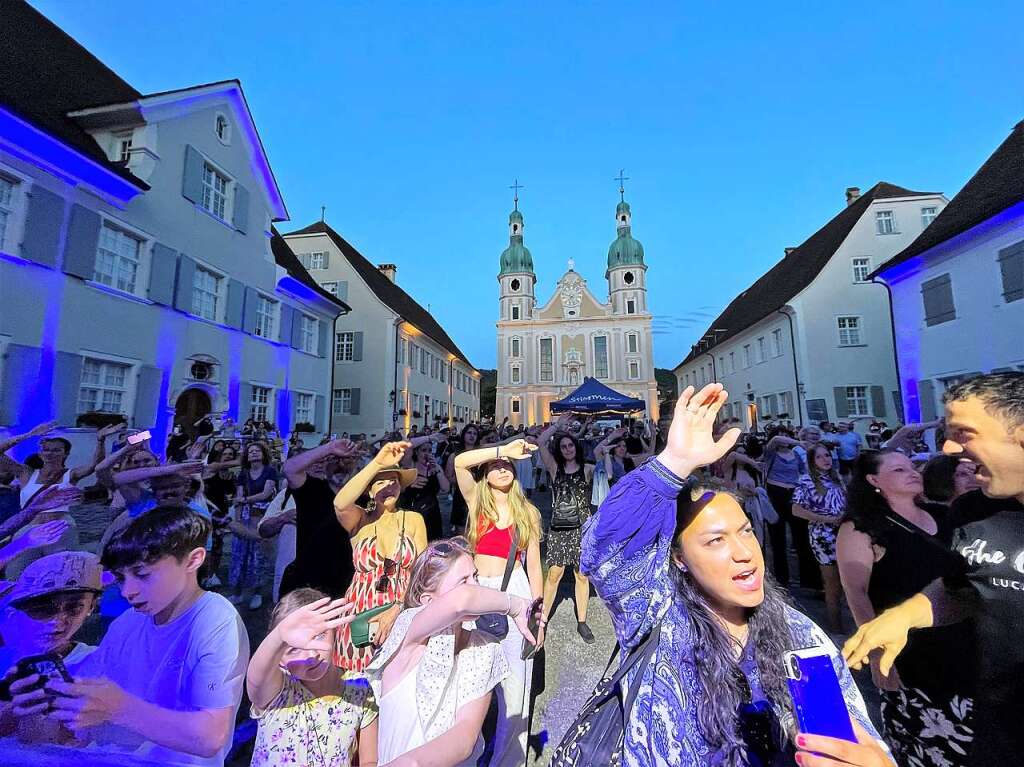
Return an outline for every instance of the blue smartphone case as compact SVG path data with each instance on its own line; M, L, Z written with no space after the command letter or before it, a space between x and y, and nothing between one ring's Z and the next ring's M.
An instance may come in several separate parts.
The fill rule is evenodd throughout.
M856 737L837 676L830 657L826 654L803 657L794 654L787 657L788 686L801 733L826 736L856 742Z

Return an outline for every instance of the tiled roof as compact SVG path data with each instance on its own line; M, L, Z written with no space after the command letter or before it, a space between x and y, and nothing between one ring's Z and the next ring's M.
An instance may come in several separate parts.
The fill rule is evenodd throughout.
M810 284L826 265L874 200L900 197L925 196L934 193L913 191L885 182L880 182L846 207L798 247L790 251L786 256L731 302L726 308L710 325L706 334L714 329L724 329L724 333L712 334L716 339L708 346L692 350L676 367L687 363L778 310Z
M287 271L290 275L322 296L329 300L347 313L352 309L336 296L330 293L320 286L302 265L300 261L288 244L276 229L272 227L271 247L276 263Z
M473 369L472 365L454 342L430 313L401 288L387 277L325 222L316 222L304 228L287 234L284 236L314 234L322 234L328 236L375 295L400 316Z
M75 110L113 103L134 101L140 94L81 45L23 0L0 0L0 105L41 130L75 149L139 188L148 190L149 186L135 177L123 165L111 161L92 136L66 115Z
M938 216L909 246L877 269L874 274L883 274L887 269L907 261L997 215L1004 210L1024 200L1024 121L1020 121L1010 134Z

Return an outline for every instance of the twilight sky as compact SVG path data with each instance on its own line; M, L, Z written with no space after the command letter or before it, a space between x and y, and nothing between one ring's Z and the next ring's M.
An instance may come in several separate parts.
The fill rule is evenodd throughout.
M526 238L538 272L537 300L546 301L571 257L599 299L606 299L605 258L613 236L618 168L625 167L635 235L645 246L657 365L672 368L726 303L843 207L846 186L868 188L879 180L953 196L1024 115L1020 44L1024 5L1017 0L979 4L948 2L734 4L679 2L375 2L186 0L119 3L106 0L30 0L143 94L229 78L240 79L292 217L282 232L308 225L326 204L328 222L373 262L396 262L399 283L434 314L477 367L495 366L498 256L506 245L512 182L519 177Z

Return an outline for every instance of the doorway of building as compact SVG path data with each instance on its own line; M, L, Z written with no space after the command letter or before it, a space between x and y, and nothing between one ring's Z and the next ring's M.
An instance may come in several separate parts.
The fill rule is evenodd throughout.
M176 399L174 423L175 427L180 427L182 433L187 435L193 441L197 435L197 422L211 413L212 405L209 395L200 388L188 388Z

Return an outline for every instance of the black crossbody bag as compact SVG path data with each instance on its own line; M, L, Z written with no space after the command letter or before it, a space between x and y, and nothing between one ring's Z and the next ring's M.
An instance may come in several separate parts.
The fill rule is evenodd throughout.
M477 618L475 622L477 628L499 639L503 639L507 636L509 628L507 615L500 613L488 613ZM518 551L518 529L513 527L512 541L507 559L500 591L505 592L509 583Z

